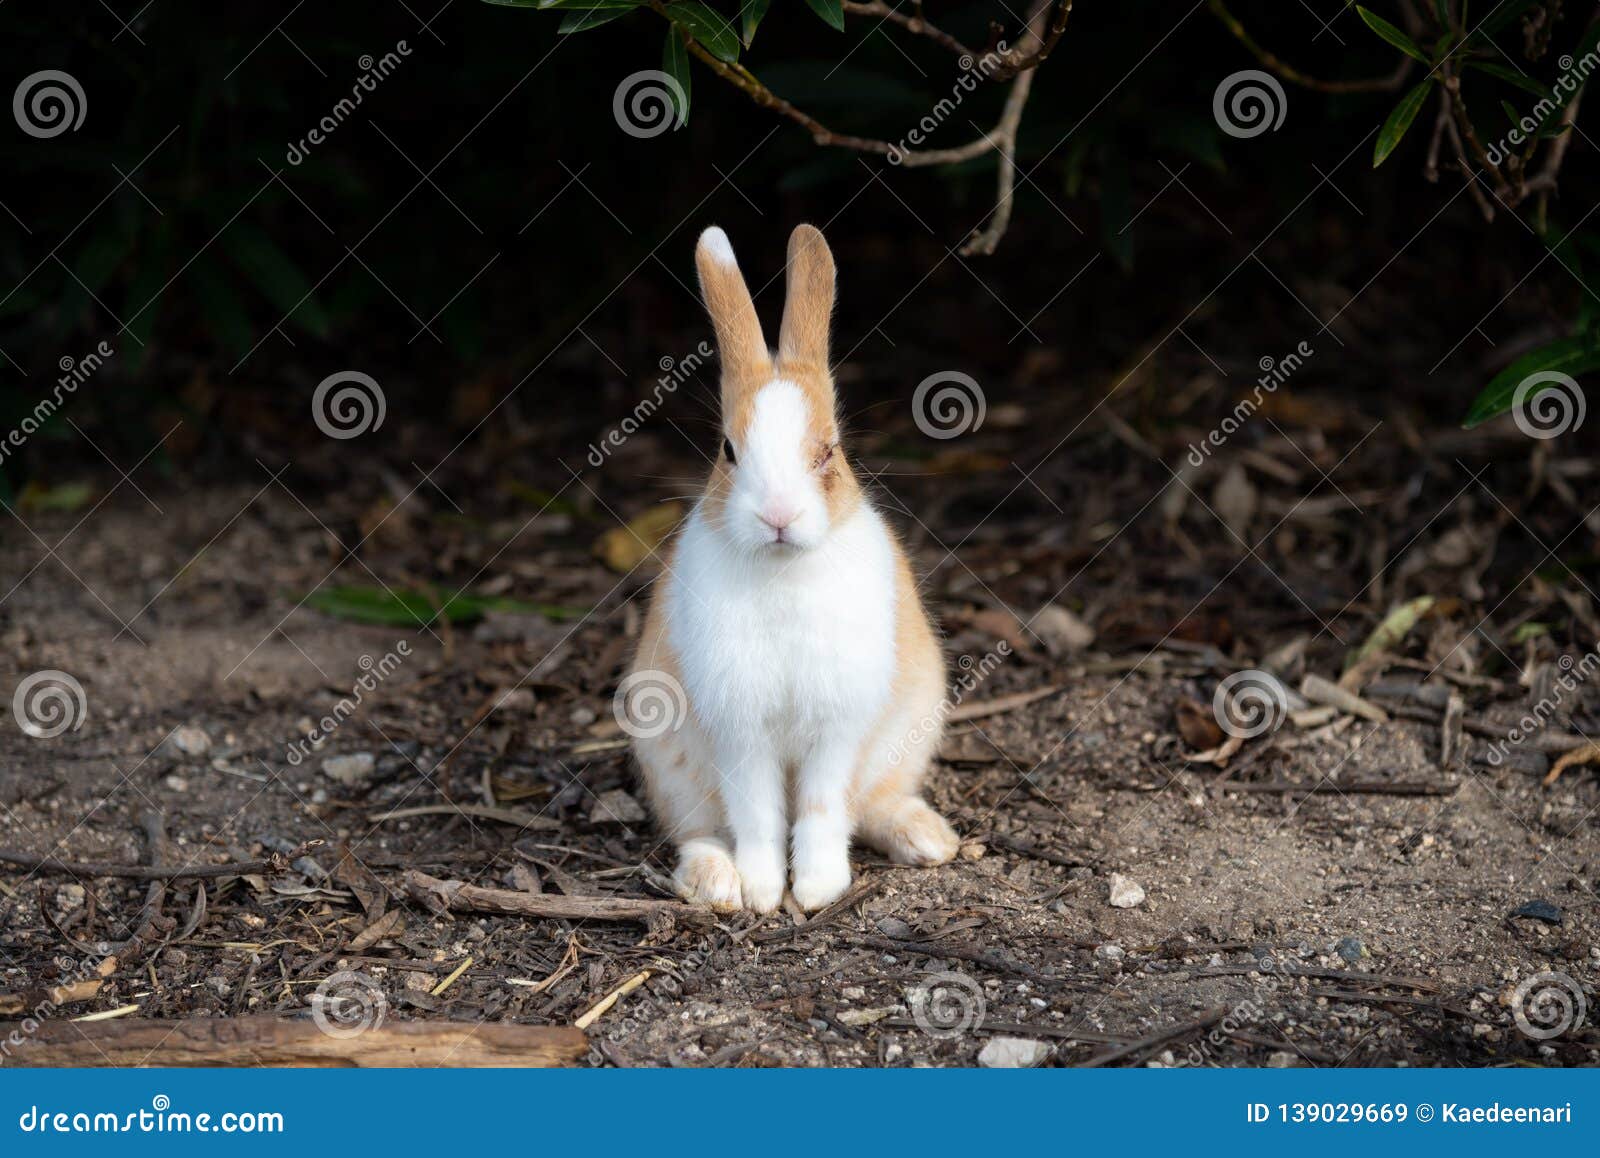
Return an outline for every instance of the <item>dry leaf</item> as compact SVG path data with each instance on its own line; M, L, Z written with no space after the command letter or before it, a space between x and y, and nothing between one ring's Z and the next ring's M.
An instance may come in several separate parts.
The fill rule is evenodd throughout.
M595 543L595 554L612 570L619 573L628 573L650 560L653 567L659 567L659 559L652 558L656 551L667 539L683 517L684 505L675 501L655 506L636 516L628 524L606 531Z

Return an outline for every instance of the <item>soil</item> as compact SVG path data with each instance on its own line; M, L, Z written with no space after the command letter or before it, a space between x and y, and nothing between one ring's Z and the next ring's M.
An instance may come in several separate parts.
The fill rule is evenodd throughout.
M134 937L100 991L60 1017L125 1008L162 1020L272 1011L304 1017L330 976L362 973L395 1018L570 1023L640 971L650 976L590 1026L593 1065L971 1065L996 1038L1033 1039L1038 1064L1588 1065L1600 1060L1594 1017L1546 1040L1518 1028L1519 983L1542 973L1574 978L1592 1010L1600 956L1600 784L1590 763L1543 784L1550 758L1527 740L1491 764L1490 743L1600 637L1580 555L1594 546L1597 479L1584 460L1502 424L1469 433L1363 409L1335 389L1279 393L1254 427L1196 469L1181 465L1212 419L1182 390L1160 402L1162 422L1082 419L1068 397L1042 417L992 399L984 428L913 459L909 416L887 413L856 441L860 462L910 546L949 651L989 671L965 706L1049 688L1038 700L953 725L928 793L964 837L960 858L937 869L902 869L858 852L852 903L825 916L602 922L433 913L397 888L404 869L506 888L581 895L664 896L672 855L626 797L635 784L611 706L651 564L620 572L596 556L598 539L704 469L692 436L642 430L602 474L564 472L538 430L421 471L361 471L331 442L280 473L186 484L146 471L100 477L92 508L20 512L30 530L1 542L4 689L45 668L72 674L88 707L77 729L37 739L0 720L0 849L86 861L222 864L301 849L291 871L216 878L172 884L161 921L139 933L145 882L0 868L0 990L23 994L60 977L77 951ZM1334 680L1389 610L1423 594L1439 602L1355 681L1390 717L1285 721L1214 763L1202 760L1214 691L1226 675L1274 662L1290 689L1308 672ZM339 586L409 589L441 583L547 608L416 627L364 625L319 610L302 597ZM1600 734L1597 690L1580 682L1539 735ZM1042 640L1025 624L1052 601L1094 629L1087 647ZM303 760L290 753L373 669L386 674ZM1453 692L1473 727L1445 760L1440 707ZM1172 346L1158 363L1169 382L1205 369ZM1110 904L1114 873L1143 889L1133 908ZM168 845L151 851L148 814L161 815Z

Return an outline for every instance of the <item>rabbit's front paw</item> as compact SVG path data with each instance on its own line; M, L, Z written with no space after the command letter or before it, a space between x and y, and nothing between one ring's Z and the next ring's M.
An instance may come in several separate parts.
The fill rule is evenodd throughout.
M744 909L763 914L774 912L781 902L785 884L785 868L782 855L759 854L739 856L737 862Z
M913 799L903 804L890 827L885 850L892 861L902 864L927 866L947 863L956 857L960 842L954 830L946 820L920 799Z
M717 912L733 912L740 908L742 899L740 877L731 856L721 844L708 841L689 841L682 849L675 877L680 893L691 903L705 904Z
M806 912L813 912L832 903L845 893L851 883L851 872L847 857L842 855L835 857L820 857L801 862L797 861L792 891L796 901Z

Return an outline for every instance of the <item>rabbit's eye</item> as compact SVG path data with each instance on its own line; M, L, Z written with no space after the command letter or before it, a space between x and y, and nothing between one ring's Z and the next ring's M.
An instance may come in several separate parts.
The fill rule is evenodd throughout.
M730 465L735 465L737 460L731 440L725 438L722 449L724 454Z

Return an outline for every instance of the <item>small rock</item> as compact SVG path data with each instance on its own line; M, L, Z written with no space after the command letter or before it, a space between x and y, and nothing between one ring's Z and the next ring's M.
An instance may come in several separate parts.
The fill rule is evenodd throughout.
M966 841L959 846L959 854L962 860L975 861L982 859L987 854L987 846L980 842L974 841Z
M171 748L181 755L192 757L203 757L211 750L211 740L204 730L194 725L183 725L174 730L169 739Z
M189 786L187 779L174 774L164 777L164 783L170 790L181 793L187 791Z
M531 689L524 687L515 687L506 691L494 699L493 711L512 715L531 714L536 707L536 697Z
M1119 873L1112 873L1109 882L1109 902L1113 908L1135 908L1145 901L1146 893L1142 885Z
M1077 865L1068 869L1068 878L1075 881L1092 880L1095 874L1093 868L1083 865Z
M881 919L877 923L877 927L885 936L896 939L905 939L910 937L913 931L909 923L898 917L889 916Z
M1267 1068L1292 1068L1296 1066L1296 1055L1287 1051L1275 1051L1267 1057Z
M1541 899L1535 899L1525 903L1511 912L1510 917L1532 919L1552 925L1560 925L1564 923L1563 911L1551 902Z
M1098 958L1111 961L1121 961L1125 956L1125 950L1120 946L1113 944L1104 944L1096 947L1093 954Z
M1051 1056L1051 1047L1044 1042L1031 1039L1007 1037L993 1037L986 1042L978 1056L978 1065L987 1068L1030 1068L1040 1065Z
M1361 940L1354 936L1345 936L1338 941L1335 946L1335 951L1343 960L1352 965L1359 964L1362 959L1370 956L1370 952Z
M613 789L600 794L597 798L589 816L590 822L595 824L612 823L628 824L641 822L646 819L646 813L642 806L628 793L621 789Z
M1095 638L1095 630L1070 611L1052 603L1041 608L1030 623L1030 628L1043 642L1051 655L1065 655L1081 651L1091 645Z
M863 986L847 986L841 989L840 994L841 998L848 1001L856 1001L863 1000L867 994Z
M322 770L324 774L344 785L351 787L357 787L366 783L375 772L376 762L373 753L357 753L346 755L327 757L322 764Z
M59 887L56 896L57 905L64 911L71 911L82 907L86 899L85 887L80 884L66 884Z
M840 1023L854 1027L871 1024L888 1017L896 1012L897 1007L893 1006L875 1008L843 1010L834 1015Z
M585 705L580 705L571 710L570 717L571 722L576 726L585 727L594 723L598 717L596 712L590 707Z

